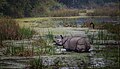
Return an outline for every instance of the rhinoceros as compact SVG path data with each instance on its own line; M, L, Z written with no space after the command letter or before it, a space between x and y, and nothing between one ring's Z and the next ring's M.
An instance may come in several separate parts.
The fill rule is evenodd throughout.
M60 34L60 38L55 40L54 43L55 41L56 45L60 46L64 46L62 47L64 48L68 51L72 51L81 52L88 52L90 48L90 43L87 37L77 36L68 37L64 37L61 35Z

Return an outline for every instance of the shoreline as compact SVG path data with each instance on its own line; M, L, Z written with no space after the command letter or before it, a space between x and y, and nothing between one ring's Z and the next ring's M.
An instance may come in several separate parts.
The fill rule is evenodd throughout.
M72 19L77 18L87 18L92 17L90 18L94 17L92 18L96 17L94 18L107 17L111 17L109 16L68 16L66 17L31 17L25 18L27 17L23 18L17 18L14 20L31 20L44 19L48 19L52 18L57 19L62 18L60 19L65 18L69 18L67 19L72 18L74 18Z

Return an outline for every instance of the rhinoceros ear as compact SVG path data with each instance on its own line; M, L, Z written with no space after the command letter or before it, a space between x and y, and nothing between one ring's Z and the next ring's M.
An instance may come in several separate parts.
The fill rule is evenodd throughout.
M63 40L63 36L61 35L60 36Z

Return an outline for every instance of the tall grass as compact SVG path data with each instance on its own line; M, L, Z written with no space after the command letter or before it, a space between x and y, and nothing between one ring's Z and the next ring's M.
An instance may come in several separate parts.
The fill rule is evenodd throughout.
M30 66L31 64L30 69L43 69L42 60L40 57L36 59L35 59L31 61L30 62Z
M114 8L106 7L103 8L104 7L96 9L95 10L95 11L91 13L87 13L88 16L120 16L120 13L118 8ZM108 11L103 11L103 10L107 10Z
M29 28L23 28L25 27L21 28L20 28L17 22L18 21L16 21L9 17L3 17L5 18L0 18L0 46L2 46L2 41L5 40L18 40L32 37L33 33L34 34L33 30L32 30Z
M29 28L28 28L23 27L18 30L18 31L22 38L28 38L32 37L32 36L35 32Z
M2 45L2 41L5 40L18 39L20 38L20 36L18 32L19 28L19 26L16 21L15 21L9 17L3 17L5 18L0 18L0 45Z
M104 29L108 31L107 32L103 31L99 31L97 37L98 35L97 40L97 41L102 40L104 41L102 42L109 40L115 40L117 43L116 44L118 45L113 45L107 44L109 45L104 44L105 47L102 47L101 45L101 50L98 50L99 48L98 49L96 48L97 49L96 52L96 56L102 58L106 59L104 60L105 62L105 67L101 68L104 69L113 69L117 68L115 69L119 68L120 63L118 62L120 62L119 59L119 51L120 47L119 46L119 42L116 41L119 41L120 39L119 37L118 37L120 33L119 31L120 27L119 29L120 25L119 24L105 23L106 24L102 24ZM100 47L100 45L96 45L99 47Z
M79 16L79 10L75 9L59 9L61 10L56 10L49 13L48 14L49 16L54 17L58 17L71 16Z

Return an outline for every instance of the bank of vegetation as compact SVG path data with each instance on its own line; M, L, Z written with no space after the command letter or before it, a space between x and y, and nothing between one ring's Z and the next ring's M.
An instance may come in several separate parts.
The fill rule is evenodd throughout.
M110 17L116 16L120 16L119 5L114 5L114 7L110 8L112 7L101 7L94 10L94 12L88 13L86 14L89 16L112 16Z
M118 10L118 5L119 1L117 0L91 0L93 1L89 0L11 0L13 1L9 0L0 0L0 16L9 16L14 18L31 17L42 17L49 16L56 17L73 16L79 16L79 13L85 13L87 12L82 9L87 9L87 10L91 9L95 9L95 12L93 13L89 13L87 14L91 16L98 15L112 15L110 16L118 15L120 14ZM105 8L103 7L105 6L109 7L110 8ZM83 10L84 12L80 11ZM105 10L107 11L102 11ZM102 7L100 6L104 6Z

